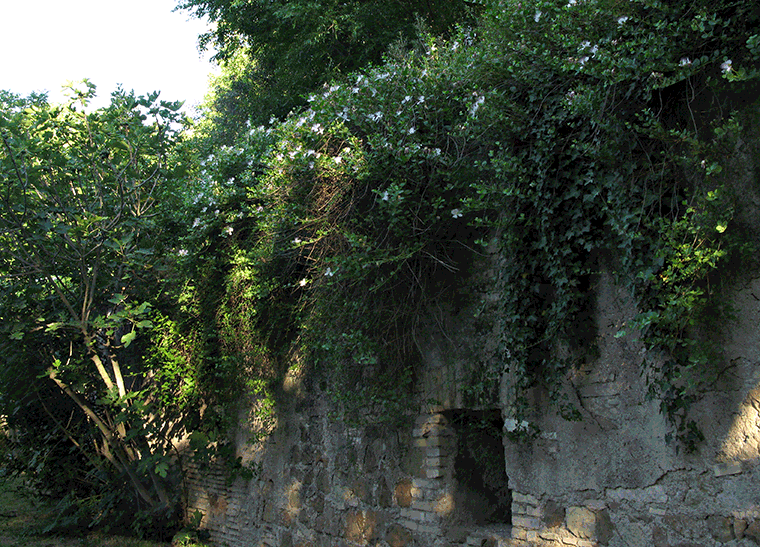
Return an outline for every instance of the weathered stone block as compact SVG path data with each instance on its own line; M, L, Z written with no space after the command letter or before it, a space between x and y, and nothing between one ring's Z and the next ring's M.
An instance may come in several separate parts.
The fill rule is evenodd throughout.
M414 488L425 489L433 489L439 486L439 482L434 479L426 478L425 479L421 478L412 478L412 484Z
M744 536L746 528L747 530L748 525L747 521L742 519L735 519L733 522L733 528L734 536L738 539L742 539Z
M426 518L427 513L416 509L402 509L401 514L405 519L411 520L419 522L424 521Z
M368 542L375 537L378 520L378 514L372 511L357 511L355 512L350 512L346 515L345 524L345 537L350 541L358 543L364 543Z
M401 468L404 473L413 476L417 476L422 472L425 452L422 450L407 450L401 462Z
M376 496L378 505L383 508L387 508L391 506L392 502L393 496L390 489L384 480L381 480L379 484L376 489Z
M367 502L369 501L369 490L367 484L363 479L357 478L352 481L351 486L351 493L352 497L356 498L362 501Z
M608 512L607 510L603 510L596 513L595 532L597 541L603 545L608 545L613 536L614 531L614 527Z
M542 520L543 525L548 528L556 528L562 525L565 519L566 510L554 501L554 500L550 500L544 505Z
M399 524L392 524L387 531L384 538L386 543L391 547L404 547L412 542L413 538L410 532Z
M540 520L532 517L517 516L513 516L512 521L513 527L528 529L534 530L540 528Z
M513 540L526 540L527 538L527 533L528 533L525 529L514 527L513 527L511 532L511 536Z
M440 467L445 464L445 460L443 458L439 457L428 457L425 461L425 465L429 467Z
M721 543L726 543L734 539L733 528L733 522L728 518L716 515L707 517L706 522L707 528L711 536L717 541Z
M521 503L525 503L533 505L538 505L539 501L535 496L527 494L522 494L518 492L513 492L512 497L513 495L513 501Z
M715 477L719 477L729 475L733 475L742 473L742 466L741 462L726 462L713 465L713 469Z
M440 414L432 414L426 415L418 416L415 421L419 426L426 424L446 424L449 422L444 415Z
M595 537L596 519L596 515L587 508L575 506L568 509L566 515L567 527L576 537L587 539Z
M395 488L395 496L397 504L401 507L406 508L411 507L413 498L412 493L412 481L408 479L403 479L398 482Z
M438 478L443 476L443 473L441 469L437 468L430 468L426 470L426 476L429 478Z
M433 436L425 437L414 439L414 445L420 448L437 447L447 447L451 445L451 440L447 438L443 437Z
M757 520L748 525L745 531L745 537L749 537L751 539L760 546L760 521Z
M435 513L441 516L446 516L450 515L454 512L455 508L454 496L449 493L443 493L437 500L433 509Z
M468 529L457 526L453 526L445 530L445 535L446 539L452 543L457 544L461 544L467 541Z
M652 539L653 547L669 547L670 544L668 539L668 535L666 530L659 526L655 526L652 533Z

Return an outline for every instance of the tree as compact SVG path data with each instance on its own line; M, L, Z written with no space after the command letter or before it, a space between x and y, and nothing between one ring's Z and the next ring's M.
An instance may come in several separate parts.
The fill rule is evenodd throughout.
M0 346L6 358L0 377L3 407L31 405L43 410L60 436L68 440L95 474L124 479L137 507L174 512L177 500L172 491L170 423L155 396L158 374L147 366L136 335L153 327L146 287L159 260L155 251L160 195L168 193L175 171L169 156L180 129L179 104L157 101L158 92L142 98L118 89L108 107L87 113L87 102L94 96L95 86L86 81L81 89L71 87L71 100L63 106L49 105L43 97L22 98L5 92L0 96L0 129L2 133L0 175ZM59 413L65 399L76 420Z
M229 60L240 50L246 50L250 60L244 71L237 70L240 83L219 97L222 106L230 94L241 97L248 108L252 123L259 125L273 116L281 118L296 106L303 103L305 95L341 74L346 74L372 63L379 63L391 44L399 40L410 40L416 37L418 24L421 19L433 34L444 34L457 24L471 21L470 7L474 4L460 0L415 0L410 2L373 0L338 1L332 0L307 1L303 0L255 0L243 3L233 0L181 0L179 8L190 10L198 17L207 17L216 24L215 30L202 37L202 44L213 44L218 51L217 60ZM241 87L246 93L236 93Z

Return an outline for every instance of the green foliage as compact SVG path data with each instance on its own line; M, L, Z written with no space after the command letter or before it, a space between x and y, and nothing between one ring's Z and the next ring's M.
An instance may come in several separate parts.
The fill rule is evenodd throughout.
M180 479L172 441L182 430L181 416L189 409L171 395L186 393L177 359L157 345L151 360L147 358L145 332L160 338L159 329L168 325L154 310L149 289L162 265L156 252L160 247L158 220L176 170L169 153L177 138L179 103L157 102L157 94L142 98L117 90L108 107L87 113L87 103L94 94L94 86L86 81L66 105L48 105L42 98L23 99L4 94L0 122L2 133L0 220L0 345L6 358L0 371L2 409L12 428L19 430L16 470L25 472L42 492L60 499L58 515L50 527L122 526L139 534L157 533L176 524L179 506L178 485Z
M533 389L545 390L561 415L576 420L580 414L563 393L567 373L593 349L594 329L590 313L596 274L601 267L614 266L636 293L643 313L631 324L656 358L645 364L653 393L684 436L693 435L685 408L709 379L717 355L698 340L698 327L715 307L714 283L723 265L738 259L747 240L731 218L736 200L720 168L742 126L729 115L757 90L758 51L754 29L760 17L756 6L719 3L580 1L489 2L483 5L480 21L443 39L427 36L417 46L393 49L383 64L338 79L308 97L308 107L271 126L249 129L231 149L246 162L223 162L203 177L214 182L211 194L237 196L229 211L199 220L217 226L221 216L238 219L224 246L228 249L227 294L240 296L234 313L225 311L223 324L257 342L258 365L293 354L323 373L321 385L350 410L391 408L413 382L417 351L414 338L421 319L435 302L459 298L457 285L486 240L498 233L503 261L496 282L504 292L486 316L503 323L500 355L473 368L473 378L466 391L482 403L495 396L498 379L507 370L512 381L514 411L519 423L530 414L528 392Z
M214 30L202 38L202 43L216 45L218 56L234 76L220 87L214 99L214 109L230 117L222 124L227 125L244 111L254 125L265 123L271 115L281 120L294 108L303 105L303 96L334 78L380 61L388 46L399 39L413 40L420 17L436 34L446 32L469 16L468 3L460 0L395 2L321 0L317 2L300 0L254 1L242 3L230 0L183 0L178 6L217 23Z

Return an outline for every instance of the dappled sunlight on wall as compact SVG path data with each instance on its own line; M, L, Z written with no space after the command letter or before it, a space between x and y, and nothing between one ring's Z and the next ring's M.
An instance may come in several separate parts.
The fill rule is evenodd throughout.
M747 394L734 415L733 421L722 443L718 456L719 460L739 462L745 462L756 461L760 456L760 384Z

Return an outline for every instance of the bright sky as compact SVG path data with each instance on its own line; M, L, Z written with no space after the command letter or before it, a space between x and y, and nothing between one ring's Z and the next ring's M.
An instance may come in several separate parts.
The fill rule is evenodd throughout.
M107 104L111 93L120 82L126 90L134 89L138 95L160 90L160 98L166 100L185 100L185 107L191 107L202 100L207 88L208 76L214 69L207 52L202 59L197 46L199 35L207 29L206 23L193 19L187 11L173 11L178 0L0 0L0 88L24 95L32 91L48 91L51 103L63 100L61 88L66 82L89 78L97 87L98 98L94 106Z

